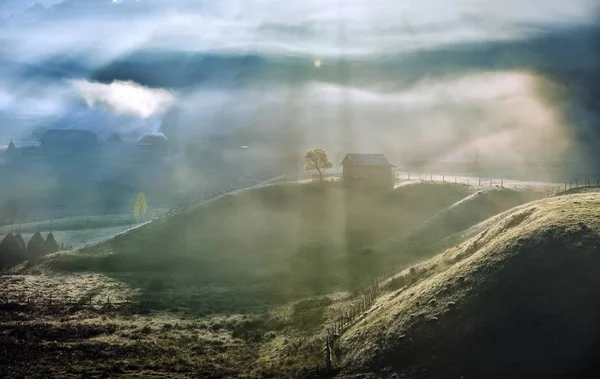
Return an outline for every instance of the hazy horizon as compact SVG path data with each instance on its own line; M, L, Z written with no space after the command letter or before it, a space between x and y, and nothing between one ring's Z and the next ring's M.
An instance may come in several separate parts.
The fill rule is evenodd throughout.
M5 52L0 58L0 139L26 140L35 129L51 127L89 129L104 137L116 132L129 138L161 130L184 142L200 142L211 134L242 133L260 141L266 135L296 144L299 149L322 145L333 154L344 151L384 152L396 160L406 156L432 155L439 159L476 150L496 160L550 162L578 161L599 146L600 126L593 86L600 54L595 43L599 6L586 0L572 2L548 1L541 6L533 1L476 2L427 0L414 4L381 1L307 2L256 2L224 1L217 4L179 0L167 3L156 1L69 0L45 2L42 6L6 0L0 9L0 48Z

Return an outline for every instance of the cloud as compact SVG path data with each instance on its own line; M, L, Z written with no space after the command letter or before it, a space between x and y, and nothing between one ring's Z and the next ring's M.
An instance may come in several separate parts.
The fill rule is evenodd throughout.
M67 83L97 114L132 115L144 124L161 115L175 103L183 108L180 129L184 137L198 132L242 129L276 135L298 124L309 143L327 142L338 147L343 134L353 135L359 149L379 152L386 143L395 147L430 146L454 148L460 138L493 148L502 141L501 153L509 152L511 145L527 145L527 123L550 124L550 135L562 135L561 121L548 109L549 105L535 92L539 74L578 90L558 100L576 102L583 98L579 119L592 123L585 113L596 98L588 91L597 76L593 70L594 54L592 38L586 43L577 29L592 24L597 3L589 0L547 0L541 7L538 0L474 1L423 0L418 2L344 0L337 2L316 0L279 2L274 0L201 2L189 0L164 0L124 1L116 6L107 0L71 0L48 9L38 22L11 20L0 33L0 62L0 82L9 77L44 89L47 82ZM25 93L15 100L0 94L0 108L11 108L26 104ZM249 69L244 88L239 88L237 73ZM554 33L574 36L567 39L540 38ZM123 127L117 117L110 128ZM2 76L3 67L18 67ZM317 70L313 63L316 58L324 62ZM81 101L72 101L73 106L82 106ZM73 126L89 124L72 122Z
M478 147L482 157L497 161L517 164L528 159L536 161L559 160L569 153L573 140L569 132L572 128L537 91L543 78L534 72L513 70L470 73L459 73L445 77L426 78L393 91L380 91L353 86L315 81L268 87L268 92L257 88L200 90L186 95L181 103L182 109L177 118L178 130L170 129L171 136L183 142L202 141L213 133L244 136L244 143L256 147L260 145L273 151L291 144L301 150L320 145L335 155L344 151L371 152L385 152L394 162L401 162L402 157L442 158Z
M590 0L548 0L540 7L537 0L511 0L492 2L465 0L450 4L445 0L425 0L418 2L391 2L387 0L374 0L370 2L347 0L341 2L323 1L289 1L282 4L274 0L201 2L185 0L161 1L124 1L116 6L107 0L75 0L62 3L50 8L39 21L20 25L17 19L2 33L8 41L19 41L11 50L20 55L35 58L58 55L62 53L93 55L108 59L138 49L181 51L239 50L260 53L298 53L328 56L343 54L366 54L388 52L403 52L421 48L432 48L460 42L511 40L527 37L532 34L531 25L553 26L589 22L596 7Z
M41 118L57 116L68 108L69 104L72 99L70 95L71 90L62 85L54 83L35 84L30 82L18 83L20 82L8 82L0 84L0 116L7 116L19 118Z
M131 81L115 81L109 84L100 83L83 80L72 80L71 82L78 93L85 101L89 107L94 107L98 106L105 107L117 114L130 115L145 119L153 116L162 114L174 104L175 98L171 92L163 89L154 89L148 88Z

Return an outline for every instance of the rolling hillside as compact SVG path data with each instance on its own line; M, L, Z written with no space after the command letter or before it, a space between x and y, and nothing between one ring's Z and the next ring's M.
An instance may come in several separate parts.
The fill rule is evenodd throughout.
M346 350L344 377L451 378L546 378L597 377L598 348L600 340L600 326L597 321L600 315L600 281L597 273L600 262L600 217L600 197L596 194L582 194L546 199L518 207L485 222L479 233L463 243L430 260L403 272L388 282L389 291L374 306L342 339Z
M360 285L379 273L376 255L365 253L362 249L378 240L412 228L470 194L472 187L421 183L402 187L384 194L360 193L345 190L340 184L332 183L324 186L309 185L277 185L254 189L222 197L170 217L158 220L104 244L73 253L65 253L50 257L46 263L51 268L68 271L194 273L204 282L222 282L246 280L264 282L277 281L282 288L311 293L321 293L327 289ZM365 265L372 266L364 271Z
M545 313L530 317L543 319L552 300L539 289L555 289L547 281L523 291L519 286L523 276L534 283L534 263L514 257L531 249L551 277L560 278L562 267L554 268L533 244L553 249L575 242L572 234L585 229L577 224L581 214L593 221L597 195L564 196L521 205L495 216L501 211L537 195L496 188L479 193L472 187L452 184L414 183L383 194L349 192L334 182L322 185L276 185L243 191L208 201L181 213L154 221L103 244L72 252L63 252L48 256L37 265L16 267L11 274L3 275L0 296L34 297L31 313L5 312L2 340L10 354L0 358L0 364L24 376L32 376L38 369L26 362L43 362L46 371L56 376L92 374L98 367L124 377L146 376L185 377L250 377L271 378L296 377L301 369L323 363L323 347L326 331L363 301L362 291L373 278L400 268L407 268L384 281L375 304L342 334L334 363L342 370L341 377L441 377L489 377L495 352L482 348L488 340L500 347L499 363L514 362L502 348L511 344L500 337L512 335L501 327L506 319L506 328L523 327L510 316L529 309L530 293L543 293L530 307ZM406 241L427 235L427 230L437 237L421 242L428 250L376 250L379 241ZM136 311L99 308L109 301L131 301ZM511 288L497 290L503 268L523 263L523 269L510 269L507 281ZM96 311L83 307L67 318L62 311L74 300L79 304L96 304ZM541 232L559 225L562 221L572 226L556 233L556 242ZM421 261L439 251L439 240L456 246L428 260ZM570 289L566 278L556 285ZM571 281L594 279L584 275ZM106 357L108 363L100 363L97 357ZM57 308L46 306L50 298ZM465 354L472 354L473 360L464 360ZM583 233L596 228L590 223ZM559 320L549 325L558 329ZM77 358L78 366L68 364Z
M479 223L514 207L540 198L540 194L532 190L519 191L498 187L491 187L478 190L443 209L421 223L394 234L390 238L385 238L370 247L374 251L385 260L385 265L395 269L427 258L459 243L470 237Z

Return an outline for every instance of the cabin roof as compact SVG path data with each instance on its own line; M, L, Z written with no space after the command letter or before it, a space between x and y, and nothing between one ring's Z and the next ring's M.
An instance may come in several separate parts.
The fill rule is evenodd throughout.
M88 130L57 129L50 129L43 133L40 140L41 144L70 144L74 145L87 144L96 144L98 141L96 135L92 132Z
M137 141L138 145L157 145L161 146L161 145L165 146L169 143L168 142L167 138L161 133L159 134L147 134L143 136Z
M392 167L392 166L387 159L383 154L347 154L341 163L343 164L348 161L358 166L377 166Z
M114 133L105 141L108 143L120 143L124 142L120 136L118 134Z

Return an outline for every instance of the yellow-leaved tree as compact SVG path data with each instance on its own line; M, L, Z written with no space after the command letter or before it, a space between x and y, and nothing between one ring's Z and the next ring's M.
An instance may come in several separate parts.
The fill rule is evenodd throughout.
M134 204L133 211L133 213L137 220L141 222L143 220L148 208L147 202L144 193L140 191Z

